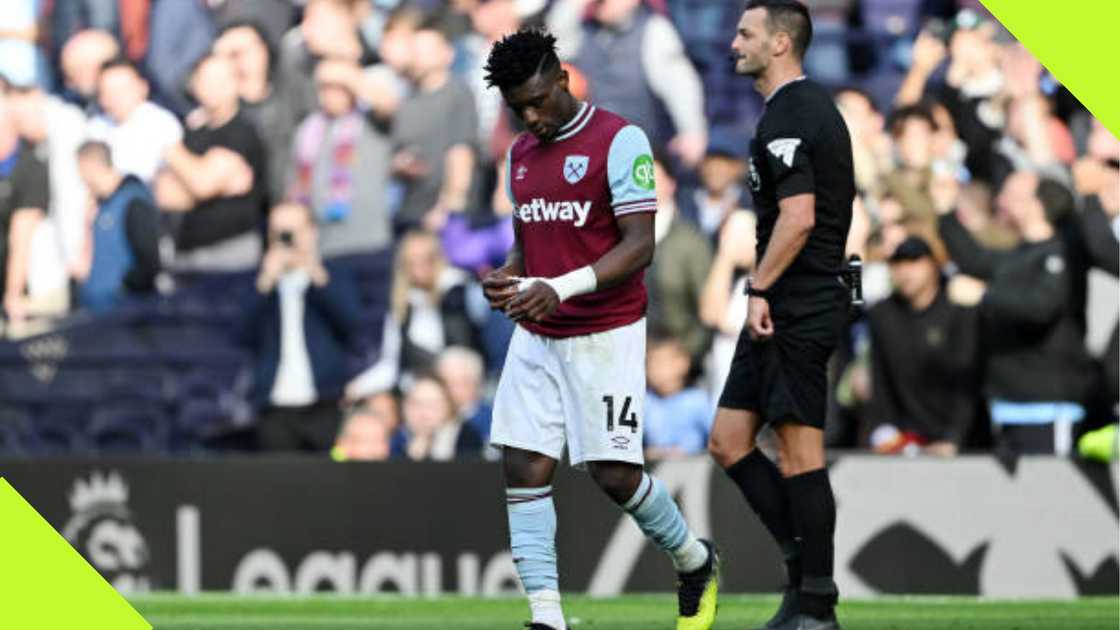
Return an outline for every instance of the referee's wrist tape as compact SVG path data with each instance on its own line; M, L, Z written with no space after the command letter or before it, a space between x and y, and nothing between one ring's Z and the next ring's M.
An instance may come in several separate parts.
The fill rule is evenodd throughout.
M593 292L597 289L597 278L592 267L588 265L554 278L540 278L532 277L523 279L519 282L518 290L522 291L528 288L535 282L539 281L548 284L558 295L561 303L572 297Z

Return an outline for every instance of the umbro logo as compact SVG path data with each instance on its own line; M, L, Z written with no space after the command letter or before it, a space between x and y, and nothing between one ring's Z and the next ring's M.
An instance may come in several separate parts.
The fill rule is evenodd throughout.
M516 171L515 179L519 181L524 180L528 170L526 166L522 164L523 165L519 165Z
M767 148L773 156L781 160L787 167L791 167L793 163L796 150L800 144L801 140L796 138L780 138L772 141L768 143Z

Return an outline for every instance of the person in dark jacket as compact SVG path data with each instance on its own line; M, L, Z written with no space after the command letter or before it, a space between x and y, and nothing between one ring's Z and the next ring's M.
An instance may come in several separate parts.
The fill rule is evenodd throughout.
M862 440L881 452L897 452L915 443L927 454L947 457L957 455L976 417L979 316L976 309L950 303L943 286L942 277L929 244L920 237L911 236L898 246L888 260L894 291L889 298L876 304L869 313L871 344L872 395L865 414Z
M998 252L982 248L951 213L940 218L940 232L952 258L963 273L976 278L958 277L951 280L950 293L959 302L978 304L983 319L986 362L984 385L1000 449L1016 454L1069 453L1072 425L1085 418L1083 398L1086 392L1089 363L1071 296L1072 281L1066 246L1052 222L1072 205L1071 193L1061 184L1022 170L1007 177L998 200L999 209L1016 231L1022 243L1012 251Z
M156 278L160 269L158 212L148 187L137 177L123 174L113 166L110 148L103 142L87 141L78 148L78 168L82 179L96 200L97 212L91 227L89 254L80 258L75 274L77 284L76 301L79 306L97 312L107 311L118 305L128 296L154 292Z
M338 431L341 418L338 402L349 374L350 348L361 319L356 283L346 270L322 263L317 250L318 235L313 214L306 206L288 203L274 208L269 215L268 245L240 331L241 341L255 352L256 401L259 407L258 437L261 450L283 450L328 451Z

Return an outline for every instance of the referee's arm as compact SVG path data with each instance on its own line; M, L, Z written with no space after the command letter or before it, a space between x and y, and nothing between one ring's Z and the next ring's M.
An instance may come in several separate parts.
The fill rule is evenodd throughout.
M754 285L763 290L769 289L792 263L804 247L815 224L815 195L811 193L803 193L779 199L779 214L764 256L755 273Z

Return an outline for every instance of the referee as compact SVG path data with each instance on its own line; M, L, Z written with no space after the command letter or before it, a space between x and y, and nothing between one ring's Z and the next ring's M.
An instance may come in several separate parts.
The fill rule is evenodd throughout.
M837 511L826 467L823 438L827 393L826 364L844 329L851 297L841 278L855 189L850 136L827 91L803 76L801 63L813 33L807 7L795 0L751 0L745 7L732 45L737 73L751 77L767 105L750 148L750 184L758 221L758 269L748 283L749 302L748 323L740 337L711 434L709 452L736 484L782 550L789 580L780 608L764 628L774 630L838 630L834 610L838 594L833 578L833 541ZM766 424L774 428L779 448L781 469L756 447L756 436Z

